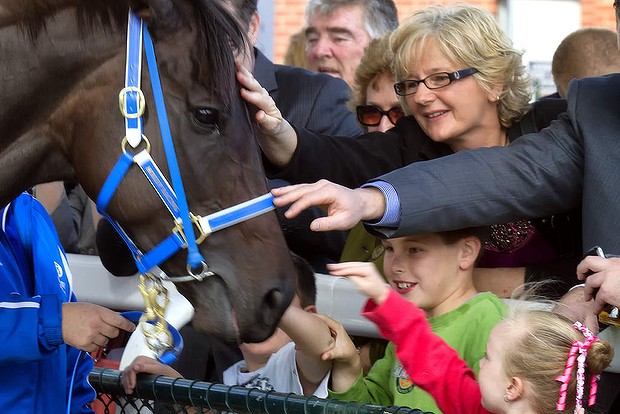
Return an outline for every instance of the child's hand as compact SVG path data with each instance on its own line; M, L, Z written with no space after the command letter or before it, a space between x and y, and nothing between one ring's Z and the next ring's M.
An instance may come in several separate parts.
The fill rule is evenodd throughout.
M329 327L336 344L331 350L324 352L321 358L324 360L332 360L331 383L332 389L337 392L342 392L348 390L363 373L361 359L356 348L342 324L324 315L317 315L326 322Z
M357 349L342 324L326 315L316 314L316 316L324 320L327 324L332 334L332 338L336 341L335 342L332 348L322 354L321 359L347 363L351 363L359 359Z
M122 374L121 381L125 391L128 395L132 394L136 386L137 373L146 373L167 376L175 378L182 378L182 375L171 367L162 363L155 359L145 356L138 356L133 361L133 362L124 369Z
M348 278L358 289L361 293L370 298L377 304L383 303L387 298L389 294L389 288L373 263L367 262L346 262L337 264L327 264L328 271L334 276L343 276Z

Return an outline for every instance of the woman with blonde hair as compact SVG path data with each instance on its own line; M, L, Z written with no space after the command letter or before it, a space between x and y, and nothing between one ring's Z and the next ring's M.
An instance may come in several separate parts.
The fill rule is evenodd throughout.
M352 188L360 186L372 178L414 162L431 159L466 149L508 145L524 134L542 129L566 109L566 101L550 99L529 104L531 94L530 79L522 61L522 51L516 50L493 16L488 11L472 5L460 4L448 6L433 6L416 12L402 22L390 37L390 49L394 56L392 66L396 81L394 87L406 116L400 118L395 127L384 133L374 132L350 139L325 136L291 126L281 115L274 103L247 71L240 70L238 77L243 86L242 96L260 109L256 116L262 132L261 143L269 174L293 183L312 182L324 178ZM559 277L557 284L547 284L555 289L545 292L550 295L560 295L577 282L574 269L581 256L581 235L579 215L559 215L537 220L523 220L494 226L480 265L486 268L476 270L476 284L480 291L490 290L502 297L508 297L515 287L527 282ZM369 257L381 253L370 250L365 254Z

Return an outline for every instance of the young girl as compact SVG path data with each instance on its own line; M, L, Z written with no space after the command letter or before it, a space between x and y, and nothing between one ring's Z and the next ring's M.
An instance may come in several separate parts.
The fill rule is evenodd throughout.
M344 263L331 266L331 273L348 277L369 300L363 311L363 315L377 324L384 336L395 343L397 355L413 382L432 394L443 414L506 413L527 413L584 412L582 407L592 405L595 401L598 376L613 358L613 350L607 342L600 340L578 322L574 323L562 316L548 311L533 310L516 312L495 327L489 337L486 356L480 363L478 383L473 372L445 342L431 331L424 312L387 286L373 264ZM334 364L351 357L348 347L338 345L340 335L336 335L337 346L322 356L326 359L334 359ZM338 327L333 326L334 331L339 332Z

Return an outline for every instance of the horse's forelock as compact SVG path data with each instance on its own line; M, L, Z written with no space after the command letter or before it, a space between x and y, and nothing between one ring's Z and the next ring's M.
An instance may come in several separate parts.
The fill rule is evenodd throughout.
M238 21L220 1L202 0L196 0L196 5L199 11L199 32L198 44L200 80L210 88L211 92L227 106L231 106L232 100L239 96L236 86L236 71L233 53L221 53L227 50L242 52L246 50L247 41L247 34L240 25Z

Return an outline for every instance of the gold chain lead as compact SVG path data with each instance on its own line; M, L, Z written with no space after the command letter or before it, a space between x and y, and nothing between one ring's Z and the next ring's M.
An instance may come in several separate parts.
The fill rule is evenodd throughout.
M145 337L147 345L157 356L160 356L166 351L173 348L174 344L167 323L164 318L165 311L169 302L168 291L163 285L163 280L148 271L146 274L140 274L140 281L139 288L145 302L145 311L139 322L146 322L142 324L142 331Z

